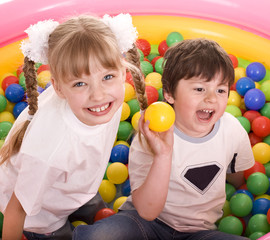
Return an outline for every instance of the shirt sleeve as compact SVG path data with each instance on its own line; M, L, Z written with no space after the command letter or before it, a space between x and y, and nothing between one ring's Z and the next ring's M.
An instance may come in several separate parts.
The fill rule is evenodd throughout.
M143 136L141 136L142 142L139 141L138 133L134 138L130 147L129 164L128 163L129 171L130 182L131 188L131 192L132 192L141 186L145 180L146 176L147 176L153 161L153 155L149 149L148 150L146 141Z
M18 162L19 166L15 166L19 169L17 180L15 185L14 192L28 216L32 216L38 214L42 206L43 202L44 196L47 190L52 187L57 179L59 182L59 178L64 177L64 172L50 166L45 162L27 155L23 154L17 156L21 158Z

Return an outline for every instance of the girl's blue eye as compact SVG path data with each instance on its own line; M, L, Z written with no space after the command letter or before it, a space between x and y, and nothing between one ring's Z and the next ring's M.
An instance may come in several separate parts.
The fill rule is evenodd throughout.
M104 80L109 80L113 78L113 75L109 74L105 76L104 75Z
M81 82L79 82L74 85L76 87L80 87L85 85L85 83Z

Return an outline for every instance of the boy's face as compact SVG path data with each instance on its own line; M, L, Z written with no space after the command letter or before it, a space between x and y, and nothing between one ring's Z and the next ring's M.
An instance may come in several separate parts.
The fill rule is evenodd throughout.
M221 84L221 76L216 74L211 81L207 82L199 77L195 77L187 80L182 79L179 81L175 91L174 97L168 93L164 93L164 96L169 103L174 105L175 115L176 113L176 119L175 123L176 127L187 135L194 137L201 137L205 136L210 133L214 125L219 119L223 114L227 105L228 97L228 84Z

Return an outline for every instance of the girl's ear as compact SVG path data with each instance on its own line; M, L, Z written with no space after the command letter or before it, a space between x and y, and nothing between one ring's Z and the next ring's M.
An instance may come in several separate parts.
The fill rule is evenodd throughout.
M65 98L65 97L61 91L61 89L59 85L59 82L57 81L53 78L51 78L51 82L53 86L55 91L60 98Z
M164 94L164 97L169 104L174 104L174 100L175 101L173 96L169 93L164 91L163 96Z

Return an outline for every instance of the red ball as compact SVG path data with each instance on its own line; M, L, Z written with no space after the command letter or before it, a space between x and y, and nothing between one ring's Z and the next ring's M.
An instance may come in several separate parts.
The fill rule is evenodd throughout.
M113 210L109 208L104 208L102 209L101 209L97 212L95 216L94 221L95 222L108 217L115 214L116 212Z
M16 73L18 78L20 75L23 71L23 65L20 65L17 69Z
M270 207L267 212L267 220L270 225Z
M159 54L162 56L164 56L165 53L169 47L168 46L165 39L164 41L163 39L162 43L161 41L158 47Z
M41 64L37 70L37 75L41 72L46 70L50 70L49 65L43 64L42 66Z
M148 105L149 105L157 101L159 97L158 91L155 87L151 86L150 87L149 85L145 87L146 95L147 95Z
M265 137L269 135L270 133L270 119L265 116L260 116L256 118L255 118L252 123L251 126L252 131L258 136L261 137Z
M131 72L127 72L126 74L126 78L125 82L129 83L130 84L134 87L133 77L132 76Z
M23 234L21 240L28 240Z
M238 59L232 54L228 54L233 64L234 69L235 68L238 67Z
M150 60L147 58L145 56L143 61L148 61L150 64Z
M2 89L5 91L8 86L12 84L19 84L19 79L15 76L8 76L4 78L2 82Z
M253 120L258 117L261 116L260 112L253 110L250 110L246 111L243 115L243 117L247 118L249 121L251 125L253 121Z
M230 90L236 91L236 82L232 84L230 88Z
M148 56L149 55L151 50L151 46L149 42L147 40L143 39L137 39L136 41L136 45L138 49L139 49L143 52L144 56Z
M249 139L251 144L251 146L253 146L258 143L263 141L263 138L258 136L253 132L251 132L247 135L249 135Z
M244 176L246 180L247 180L250 175L256 172L260 172L266 174L265 168L264 165L256 161L255 160L255 164L253 165L254 166L244 171Z

